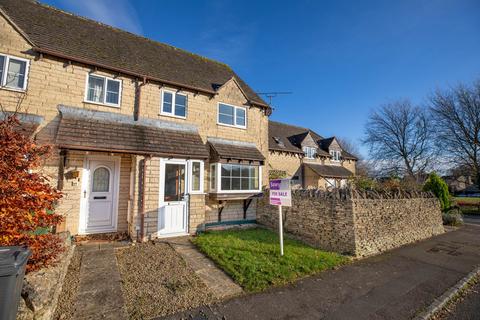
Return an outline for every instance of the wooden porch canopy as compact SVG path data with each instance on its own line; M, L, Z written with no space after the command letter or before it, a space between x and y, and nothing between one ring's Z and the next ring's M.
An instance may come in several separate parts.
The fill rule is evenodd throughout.
M239 163L257 165L263 165L265 158L261 152L258 149L254 143L245 142L216 138L208 138L208 142L210 146L210 159L212 162L231 163Z
M66 149L114 152L154 156L177 157L191 159L206 159L209 155L208 151L199 134L196 127L165 121L153 119L141 119L134 121L133 116L123 115L115 113L95 111L59 105L58 109L61 115L60 122L56 138L56 144L61 148Z

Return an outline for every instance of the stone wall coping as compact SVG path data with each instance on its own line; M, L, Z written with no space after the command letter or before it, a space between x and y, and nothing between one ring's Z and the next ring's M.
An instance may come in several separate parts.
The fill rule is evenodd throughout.
M386 199L428 199L435 198L434 194L430 192L408 190L410 191L398 189L390 191L360 190L353 188L338 188L326 191L321 189L296 189L292 190L292 196L308 198L333 199L345 200L352 199L374 199L379 200ZM268 189L266 189L267 193Z

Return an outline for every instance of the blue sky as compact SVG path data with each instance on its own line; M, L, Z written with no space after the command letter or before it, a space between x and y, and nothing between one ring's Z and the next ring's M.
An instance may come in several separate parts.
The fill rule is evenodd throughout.
M94 0L43 0L45 3L202 55L227 63L256 91L292 91L291 95L279 96L273 99L274 112L271 119L311 128L324 136L338 135L356 141L362 137L364 125L371 109L398 98L409 98L415 103L424 103L426 97L437 88L446 88L461 82L471 82L480 78L480 0L457 0L307 1L244 1L216 0L212 1Z

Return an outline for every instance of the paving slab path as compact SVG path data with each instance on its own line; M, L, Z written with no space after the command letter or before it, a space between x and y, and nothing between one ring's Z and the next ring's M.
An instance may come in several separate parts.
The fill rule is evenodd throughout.
M410 319L419 314L437 298L480 264L480 226L469 225L444 234L342 267L338 270L327 271L313 277L307 278L287 287L275 288L259 294L243 296L216 305L204 307L168 317L167 319L336 319Z
M164 240L167 242L173 247L175 251L181 255L187 263L218 299L222 299L238 295L243 293L242 288L237 284L226 274L220 269L208 258L199 251L191 242L189 237L180 237Z
M101 319L110 319L121 320L128 319L128 315L124 306L124 302L121 285L121 280L116 261L115 250L120 244L116 243L91 243L78 246L76 250L83 250L83 254L79 277L80 277L79 286L76 298L74 320Z

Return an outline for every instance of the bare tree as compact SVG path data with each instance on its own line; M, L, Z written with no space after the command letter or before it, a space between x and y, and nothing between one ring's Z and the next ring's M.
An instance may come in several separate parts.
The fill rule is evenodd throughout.
M412 105L408 100L402 100L384 105L372 112L366 125L363 143L368 147L371 160L375 161L375 166L384 174L390 174L400 175L417 180L427 169L431 164L433 156L431 140L431 133L429 123L429 119L425 110Z
M445 157L450 160L453 166L461 166L469 168L475 179L476 185L480 187L480 81L478 81L470 86L461 85L445 91L437 91L430 99L430 109L432 113L436 133L435 137L436 145Z
M348 138L342 137L336 137L342 149L357 158L356 169L356 175L365 177L373 175L373 169L369 161L364 158L359 148L359 144Z

